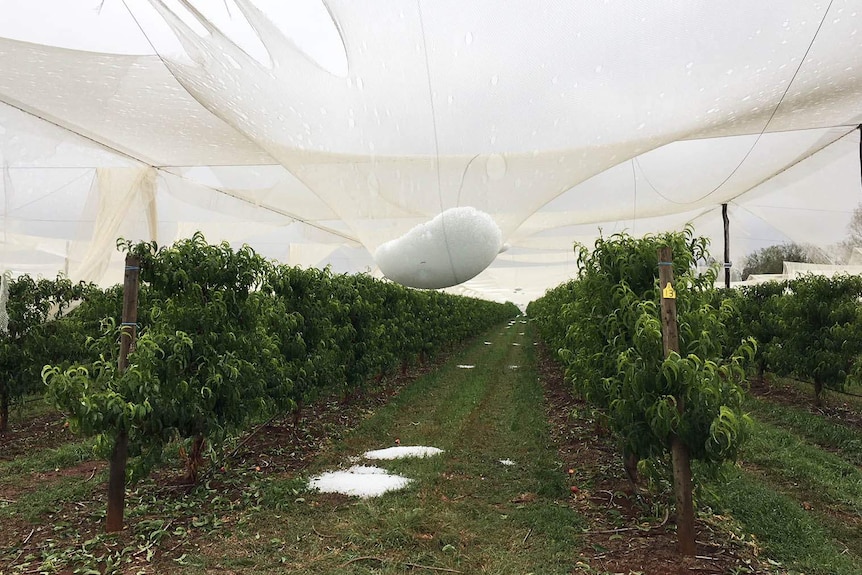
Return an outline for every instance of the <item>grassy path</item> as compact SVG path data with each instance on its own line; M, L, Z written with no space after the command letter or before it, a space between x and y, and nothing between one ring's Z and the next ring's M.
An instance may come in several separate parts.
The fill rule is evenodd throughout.
M840 424L810 412L806 408L780 404L762 399L750 399L746 407L755 419L755 428L742 456L743 468L729 470L723 483L715 485L711 503L720 511L727 511L743 523L746 530L758 538L769 556L779 559L791 572L829 575L862 573L862 471L859 466L862 439L857 428Z
M571 573L584 520L568 507L563 475L549 442L540 386L535 375L533 344L524 334L524 326L519 323L510 328L496 329L487 334L489 345L480 340L453 357L437 371L417 381L362 423L352 434L317 460L316 470L347 467L347 458L371 449L392 446L397 438L404 445L425 445L443 448L446 453L430 459L383 462L380 466L414 479L405 490L366 500L296 491L297 481L286 480L271 485L267 503L229 537L184 558L186 574L225 569L235 573L403 573L410 564L469 573ZM502 465L503 458L514 461L515 465Z

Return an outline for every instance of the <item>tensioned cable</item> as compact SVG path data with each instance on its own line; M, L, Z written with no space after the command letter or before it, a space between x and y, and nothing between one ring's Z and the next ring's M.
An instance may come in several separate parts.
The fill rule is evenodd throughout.
M467 172L472 163L482 154L478 153L468 161L463 170L461 176L458 189L457 199L456 206L460 206L461 194L466 176Z
M826 143L788 165L782 167L776 171L727 199L729 201L735 199L747 193L766 182L791 169L800 163L808 159L851 134L857 128L853 128ZM670 203L678 205L687 205L694 203L700 200L695 200L691 202L682 202L669 198L660 192L651 182L641 168L641 174L651 189L661 197Z
M168 170L171 166L161 166L108 145L96 139L25 109L0 98L0 102L63 130L79 136L102 148L133 161L144 166L148 166L159 171L164 171L177 177L181 177ZM273 207L257 204L246 198L232 194L222 189L210 187L214 191L254 205L264 210L284 216L309 226L354 242L360 242L356 238L314 223L310 221ZM21 170L34 168L28 167L10 167L9 169ZM74 167L67 167L54 167L51 169L78 169ZM265 166L274 164L250 164L250 166ZM94 169L94 166L80 169Z
M24 108L22 104L14 103L4 98L0 97L0 102L28 115L36 118L54 126L60 129L76 135L91 142L99 147L107 150L121 156L146 165L151 165L151 162L137 157L128 152L123 151L115 147L109 145L88 135L40 115L30 110Z
M417 0L417 7L419 19L423 50L432 122L435 151L435 160L438 194L441 216L441 226L445 245L448 256L449 265L452 273L453 281L458 281L457 275L452 258L452 254L447 232L445 217L442 215L444 211L442 195L441 182L439 141L433 92L431 81L430 67L423 15L421 5L421 0ZM460 200L460 189L459 191L459 202Z
M855 210L837 209L816 208L804 207L781 206L758 204L747 204L751 208L757 208L804 212L817 212L837 214L849 214Z
M184 176L167 170L155 169L162 171L188 183L206 188L256 207L288 218L294 221L353 242L361 243L358 239L349 235L316 223L312 221L298 216L292 213L273 206L263 205L241 195L231 192L227 190L199 183Z
M733 203L733 205L747 212L760 221L765 223L772 229L774 229L787 239L792 242L796 241L791 235L776 227L773 222L768 221L744 205ZM774 238L750 238L753 239L760 239L760 240L773 242ZM827 254L821 250L827 258L831 260Z
M679 202L668 199L650 184L651 187L663 198L675 204L686 205L702 201L716 192L726 183L730 180L746 161L753 151L766 131L788 93L790 88L794 82L817 38L834 1L830 1L805 52L777 104L773 110L764 126L751 146L737 165L715 188L701 196L689 202ZM650 181L644 176L648 182Z
M27 202L9 211L8 205L4 207L3 217L7 216L47 198L56 193L60 192L86 176L93 177L94 168L77 168L84 171L80 174L59 187L45 194Z

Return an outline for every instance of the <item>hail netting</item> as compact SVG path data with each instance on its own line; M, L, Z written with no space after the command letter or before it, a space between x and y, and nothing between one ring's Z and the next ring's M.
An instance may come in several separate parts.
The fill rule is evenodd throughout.
M862 107L862 0L708 3L673 0L537 2L526 0L380 0L371 4L346 0L224 0L128 0L104 3L99 10L61 0L31 3L0 0L0 161L6 173L2 268L49 276L65 268L74 280L120 281L123 262L111 249L115 237L171 242L201 230L210 242L247 243L264 255L291 264L332 268L338 272L370 271L429 286L462 281L493 260L490 266L462 287L481 296L524 303L578 272L571 241L591 244L598 233L667 231L693 222L697 234L723 238L720 204L728 204L733 262L756 249L786 241L823 245L841 241L859 197L859 129ZM314 3L322 17L314 22L300 8ZM132 178L131 171L153 169L152 177Z

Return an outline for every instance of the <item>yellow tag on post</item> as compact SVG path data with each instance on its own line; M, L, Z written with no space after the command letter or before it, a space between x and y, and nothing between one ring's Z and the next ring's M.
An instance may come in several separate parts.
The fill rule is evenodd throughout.
M665 299L676 299L676 292L671 283L669 282L662 291L662 297Z

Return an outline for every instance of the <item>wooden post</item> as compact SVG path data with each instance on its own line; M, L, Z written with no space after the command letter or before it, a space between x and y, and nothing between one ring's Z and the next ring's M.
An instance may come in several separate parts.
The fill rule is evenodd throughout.
M688 447L674 434L671 438L671 449L674 485L677 513L678 548L681 554L691 556L696 554L691 466ZM661 302L661 313L664 354L666 358L671 352L679 352L677 312L676 307L676 293L673 287L673 278L672 255L670 247L663 247L658 250ZM684 413L684 397L676 397L679 412Z
M128 452L128 434L126 429L118 430L110 461L108 491L108 501L106 525L106 532L114 532L123 530L126 467ZM128 367L128 353L133 351L136 338L136 331L140 262L137 256L127 255L125 265L123 310L120 345L120 352L118 360L118 373L122 374Z
M722 206L722 213L724 233L724 265L725 287L729 289L730 287L730 263L729 228L728 205L729 204L725 203Z

